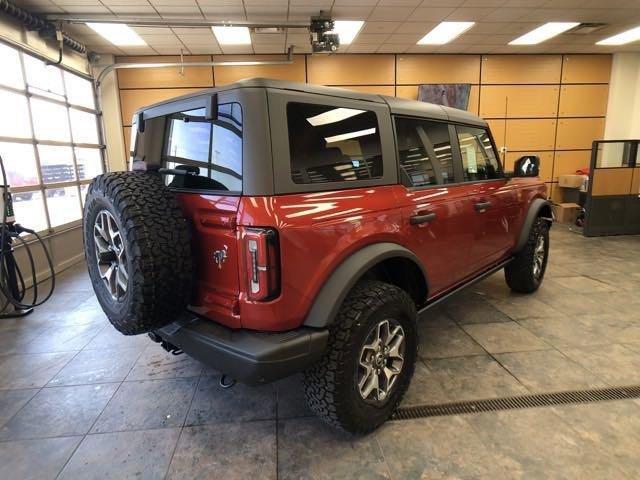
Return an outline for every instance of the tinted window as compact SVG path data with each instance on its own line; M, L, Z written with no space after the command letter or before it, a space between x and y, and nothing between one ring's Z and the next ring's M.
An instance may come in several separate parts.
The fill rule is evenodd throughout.
M186 111L170 115L166 119L166 139L163 154L163 164L168 168L177 168L182 169L190 167L193 174L185 175L167 176L167 183L174 188L207 189L240 192L242 188L242 115L239 103L219 104L217 120L206 119L204 108Z
M287 112L292 179L295 183L302 184L365 180L382 177L383 171L379 129L375 113L370 111L300 103L288 103Z
M455 182L448 125L443 123L404 118L396 118L396 131L398 147L401 181L406 186L420 187L421 186L451 183Z
M460 146L463 167L464 181L474 181L500 178L501 174L499 164L497 159L489 136L486 130L481 128L457 126L457 134Z

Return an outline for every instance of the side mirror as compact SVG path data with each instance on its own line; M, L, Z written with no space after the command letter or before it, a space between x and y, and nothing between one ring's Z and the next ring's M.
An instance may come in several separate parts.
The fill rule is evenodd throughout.
M528 155L519 158L515 163L514 168L513 177L537 177L539 174L540 157L533 155Z

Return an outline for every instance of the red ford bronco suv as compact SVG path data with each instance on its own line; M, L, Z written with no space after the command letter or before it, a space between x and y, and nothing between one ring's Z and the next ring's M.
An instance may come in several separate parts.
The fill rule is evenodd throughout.
M267 383L302 371L309 408L329 422L351 432L371 431L389 418L409 386L417 356L417 315L463 288L502 268L508 285L514 292L535 292L543 278L548 257L551 214L544 185L538 178L539 158L527 155L516 162L515 173L504 174L487 122L466 112L436 105L333 88L255 78L156 104L135 113L131 171L107 173L96 178L89 188L84 212L85 258L97 297L113 326L125 335L146 334L172 352L182 351L230 377L251 384Z

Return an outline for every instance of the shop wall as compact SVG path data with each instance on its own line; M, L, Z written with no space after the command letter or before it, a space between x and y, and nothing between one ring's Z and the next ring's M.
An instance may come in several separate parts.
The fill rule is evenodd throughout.
M60 272L84 259L83 249L82 232L80 225L61 231L44 235L44 241L51 255L55 270ZM0 41L4 44L22 48L28 52L43 55L55 62L58 58L58 48L55 42L45 41L34 31L29 31L16 21L3 16L0 20ZM85 56L65 48L62 64L81 73L89 73L89 66ZM34 240L29 240L32 244L37 281L45 281L49 276L49 268L40 246ZM15 249L15 255L18 262L27 276L24 281L28 286L32 285L34 279L29 274L27 251L19 244ZM10 115L10 112L1 112L6 115Z
M297 55L292 65L196 67L183 69L171 68L142 70L130 69L117 71L125 151L129 151L130 126L133 112L139 107L204 88L223 85L244 78L257 76L343 87L364 92L417 99L418 85L426 83L468 83L472 85L469 110L488 119L498 148L506 146L505 162L508 170L518 157L526 153L537 153L541 159L541 174L549 188L550 196L557 197L557 175L574 172L577 168L588 165L592 139L603 139L611 70L611 55L491 55L347 54L343 55ZM278 56L258 55L254 56L187 56L185 61L268 59L282 58ZM118 62L154 62L177 61L179 57L119 57Z

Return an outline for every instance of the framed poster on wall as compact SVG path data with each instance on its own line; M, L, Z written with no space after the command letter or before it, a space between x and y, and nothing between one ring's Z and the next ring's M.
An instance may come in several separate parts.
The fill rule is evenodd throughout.
M418 90L418 100L439 105L447 106L463 110L468 108L471 86L471 84L421 84Z

